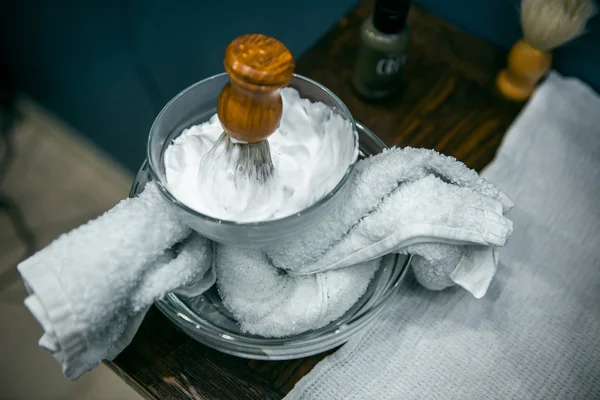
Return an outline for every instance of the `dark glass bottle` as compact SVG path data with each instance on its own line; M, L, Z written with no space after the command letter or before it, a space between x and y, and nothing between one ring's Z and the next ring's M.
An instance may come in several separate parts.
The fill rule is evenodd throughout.
M410 2L409 0L376 0L373 15L362 24L360 35L360 45L352 79L353 85L358 94L367 99L382 99L398 91L403 67L406 61L406 54L410 37L410 31L406 23Z

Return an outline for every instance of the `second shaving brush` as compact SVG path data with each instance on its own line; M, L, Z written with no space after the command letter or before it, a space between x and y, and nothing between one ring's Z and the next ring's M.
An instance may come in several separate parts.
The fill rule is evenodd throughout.
M596 8L592 0L521 0L521 23L523 31L523 38L514 45L509 54L507 68L501 71L497 77L497 86L500 92L507 98L514 101L523 101L529 98L533 92L537 83L548 71L552 62L552 51L566 43L582 35L585 31L587 21L594 15Z

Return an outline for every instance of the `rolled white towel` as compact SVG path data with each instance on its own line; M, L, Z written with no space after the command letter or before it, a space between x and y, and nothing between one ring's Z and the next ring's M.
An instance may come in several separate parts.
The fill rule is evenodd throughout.
M70 379L77 379L80 375L96 366L104 359L112 359L130 343L146 312L153 302L168 292L183 287L195 294L214 281L214 276L207 273L211 266L211 245L209 241L194 234L169 211L153 183L149 183L139 197L124 200L98 218L61 236L48 246L20 264L18 268L30 294L25 303L43 327L45 333L38 344L48 350L62 366L64 374ZM181 243L179 250L170 250L176 243Z

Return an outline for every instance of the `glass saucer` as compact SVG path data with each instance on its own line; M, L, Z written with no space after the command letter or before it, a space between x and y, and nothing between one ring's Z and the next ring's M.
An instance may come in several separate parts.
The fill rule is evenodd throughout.
M381 266L371 281L365 294L340 318L319 329L305 332L281 338L267 338L244 333L231 313L223 306L216 285L200 296L190 298L170 293L156 303L159 310L191 337L203 344L222 352L240 357L263 360L282 360L300 358L324 352L343 344L353 335L365 329L374 318L381 313L390 297L394 294L405 277L410 265L411 256L393 254L383 257ZM386 148L385 144L368 129L357 122L361 158L378 153ZM151 178L146 161L138 172L129 196L134 196L140 193Z

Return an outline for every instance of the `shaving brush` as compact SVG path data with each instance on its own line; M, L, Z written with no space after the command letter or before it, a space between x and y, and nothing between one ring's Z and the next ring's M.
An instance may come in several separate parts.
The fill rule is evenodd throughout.
M520 9L523 38L514 45L509 54L507 67L498 74L496 83L499 90L506 98L515 101L524 101L530 97L539 81L548 71L552 63L552 51L566 43L582 35L585 31L586 23L595 13L596 9L593 0L522 0Z
M279 40L260 34L249 34L237 38L230 43L225 52L224 65L230 80L224 87L219 96L217 106L217 114L224 131L210 151L203 157L200 167L205 172L202 176L209 176L213 193L226 209L240 211L247 209L253 203L259 203L269 195L268 190L275 173L268 138L278 128L283 112L283 106L280 90L291 81L295 65L291 52Z

